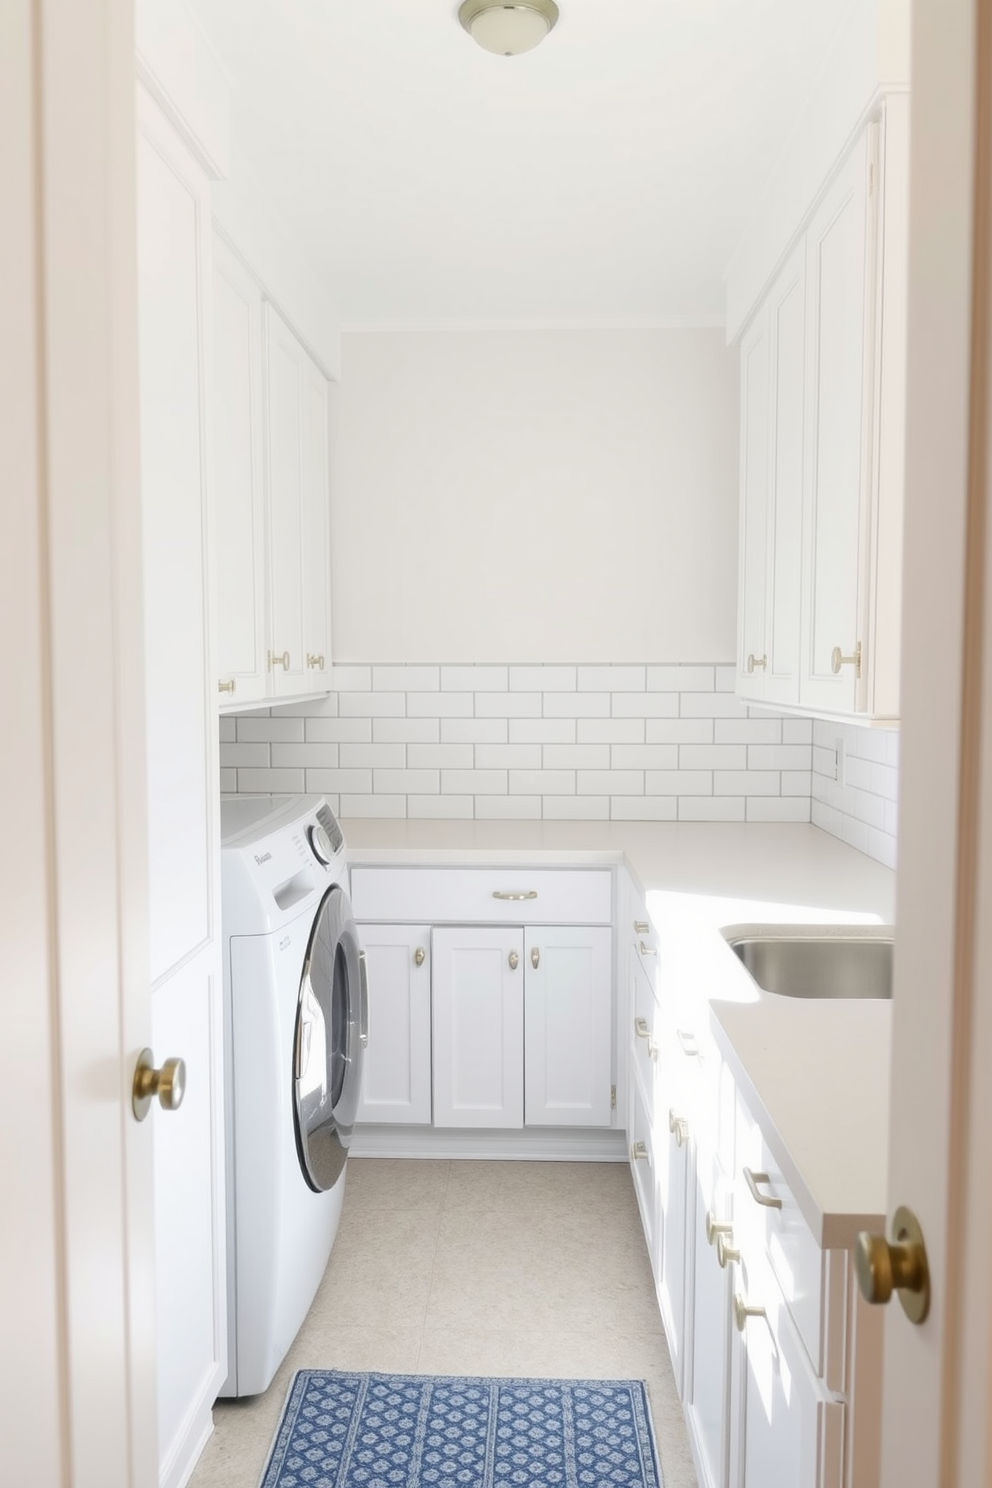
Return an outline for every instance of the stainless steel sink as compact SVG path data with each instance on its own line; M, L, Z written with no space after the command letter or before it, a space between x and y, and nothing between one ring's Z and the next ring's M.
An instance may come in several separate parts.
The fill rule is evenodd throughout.
M752 933L724 932L728 943L758 985L765 991L792 997L819 999L890 999L892 995L892 961L893 943L891 932L852 934L816 927L789 926Z

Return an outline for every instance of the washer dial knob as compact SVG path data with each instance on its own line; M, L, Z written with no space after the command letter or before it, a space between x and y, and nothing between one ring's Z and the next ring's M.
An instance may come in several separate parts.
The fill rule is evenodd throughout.
M317 859L322 865L326 866L331 862L333 855L333 848L326 830L319 823L309 826L308 831L308 837L311 849Z

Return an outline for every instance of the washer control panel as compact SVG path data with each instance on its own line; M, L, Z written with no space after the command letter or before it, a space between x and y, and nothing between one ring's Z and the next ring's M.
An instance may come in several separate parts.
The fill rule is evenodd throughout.
M311 850L317 859L322 865L327 866L333 858L334 850L329 836L323 825L318 822L308 827L307 834Z

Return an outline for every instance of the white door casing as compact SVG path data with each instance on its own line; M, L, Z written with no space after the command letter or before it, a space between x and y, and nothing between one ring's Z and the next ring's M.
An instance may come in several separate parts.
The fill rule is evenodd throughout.
M4 1479L40 1488L93 1483L105 1488L151 1488L156 1480L154 1262L152 1231L152 1120L139 1127L130 1115L130 1087L137 1052L150 1040L148 969L140 534L138 495L136 287L134 239L134 39L130 7L115 0L14 0L0 8L0 180L5 206L3 295L0 299L0 437L5 540L0 546L0 606L5 634L18 651L0 707L9 793L2 890L5 986L4 1036L0 1043L0 1163L4 1176L0 1313L5 1321L0 1403Z

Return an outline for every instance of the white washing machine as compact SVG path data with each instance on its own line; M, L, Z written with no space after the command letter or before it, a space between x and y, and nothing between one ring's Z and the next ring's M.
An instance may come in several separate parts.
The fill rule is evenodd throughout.
M339 1222L345 1183L345 1164L359 1102L367 1019L365 966L345 886L345 844L339 824L322 797L239 797L222 801L222 930L224 953L228 1262L228 1376L220 1393L225 1396L252 1395L266 1389L304 1320L326 1267Z

